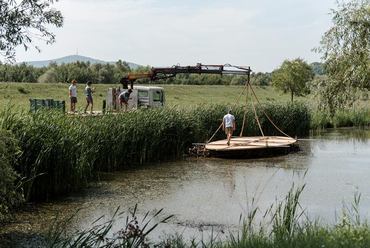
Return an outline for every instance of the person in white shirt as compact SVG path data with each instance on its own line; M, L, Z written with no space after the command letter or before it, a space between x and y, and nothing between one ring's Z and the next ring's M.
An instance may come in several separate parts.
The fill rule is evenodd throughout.
M225 132L225 133L227 136L227 143L228 147L230 145L230 141L233 133L233 131L235 131L236 126L235 119L234 115L231 114L232 111L230 109L227 114L223 117L223 120L222 127Z
M70 110L73 114L76 110L77 96L77 85L76 87L77 81L74 79L73 79L70 86L69 87L70 106Z

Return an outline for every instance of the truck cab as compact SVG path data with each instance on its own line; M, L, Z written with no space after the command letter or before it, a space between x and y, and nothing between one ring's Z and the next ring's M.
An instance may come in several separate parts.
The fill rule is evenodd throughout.
M165 96L163 87L151 86L135 86L130 96L128 103L128 110L143 108L154 108L163 107L165 103ZM107 111L120 111L120 105L118 96L120 92L115 88L109 88L107 94L106 100L107 106Z

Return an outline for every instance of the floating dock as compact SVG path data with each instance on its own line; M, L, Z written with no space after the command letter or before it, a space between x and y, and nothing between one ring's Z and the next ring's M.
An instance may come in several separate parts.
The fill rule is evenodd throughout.
M298 149L296 144L297 140L290 137L278 136L254 136L250 137L232 137L229 146L226 139L217 141L211 142L205 145L205 149L208 151L211 156L223 157L246 158L265 157L281 155L286 154L290 152Z

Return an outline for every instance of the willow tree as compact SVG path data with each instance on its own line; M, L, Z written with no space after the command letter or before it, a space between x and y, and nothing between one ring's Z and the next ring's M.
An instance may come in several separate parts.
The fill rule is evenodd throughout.
M56 10L51 6L59 0L0 0L0 55L9 61L15 61L15 50L17 46L23 46L26 50L31 47L40 50L38 46L33 43L34 39L41 40L49 44L55 42L55 36L49 29L50 26L62 27L63 23L63 17L60 11Z
M327 108L333 113L337 109L352 105L355 101L357 96L356 92L360 90L370 90L370 0L353 0L346 3L338 3L337 9L331 11L333 25L323 36L320 45L316 50L322 54L322 57L325 62L325 68L328 78L323 80L316 81L316 89L320 96L322 107Z
M293 96L303 96L309 93L309 89L308 84L313 78L314 74L311 67L306 62L299 58L298 58L291 61L285 60L280 67L276 70L272 72L272 85L276 87L277 89L281 90L285 93L289 92L291 96L291 100L293 103Z

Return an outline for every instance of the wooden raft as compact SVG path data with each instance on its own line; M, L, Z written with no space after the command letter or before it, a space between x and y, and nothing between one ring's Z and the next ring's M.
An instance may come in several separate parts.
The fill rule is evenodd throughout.
M233 137L230 142L230 145L227 145L227 139L219 140L209 143L205 145L205 149L209 151L211 155L215 156L226 157L265 157L270 155L273 156L280 154L285 154L290 152L297 140L290 137L278 136L255 136L253 137Z

